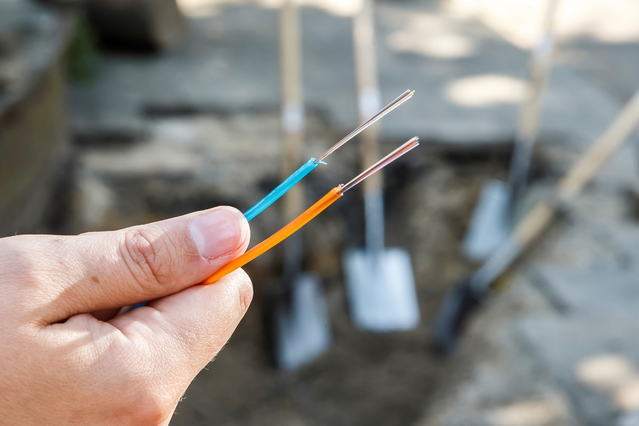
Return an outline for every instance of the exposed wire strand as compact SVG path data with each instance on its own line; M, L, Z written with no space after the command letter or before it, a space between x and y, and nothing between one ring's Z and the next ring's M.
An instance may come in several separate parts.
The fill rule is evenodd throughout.
M405 154L419 145L419 141L418 137L413 137L408 141L361 173L349 182L342 186L341 192L342 194L349 190L370 176Z
M319 162L322 161L331 154L354 137L373 124L397 107L412 97L415 91L413 90L406 90L405 92L387 105L376 114L343 138L330 148L323 154L314 161Z

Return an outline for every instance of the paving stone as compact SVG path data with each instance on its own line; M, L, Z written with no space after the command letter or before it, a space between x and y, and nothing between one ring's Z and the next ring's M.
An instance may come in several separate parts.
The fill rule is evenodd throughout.
M634 322L607 315L584 314L565 316L553 314L532 314L517 321L514 326L514 330L525 347L544 369L551 374L570 396L585 424L601 426L611 424L618 414L639 409L639 402L635 392L639 378L639 327Z
M608 247L612 250L618 253L625 267L635 269L639 269L639 244L636 243L639 241L639 226L633 218L628 218L631 214L626 214L625 220L613 221L607 221L603 223L594 222L598 229L599 239Z
M431 403L418 425L429 426L512 426L520 425L551 426L575 426L583 424L575 418L570 401L551 375L540 369L536 360L529 355L529 350L521 345L512 330L511 318L548 309L548 303L525 278L520 277L515 285L490 301L485 310L481 311L469 327L460 343L459 351L449 362L451 366L436 398L431 398Z
M201 166L202 159L193 153L182 150L173 149L155 144L144 144L125 151L107 152L94 152L84 155L84 165L99 174L125 179L133 177L140 177L151 178L158 175L169 177L177 177L194 175Z
M571 312L575 311L583 313L604 314L608 313L623 316L627 316L639 320L639 313L637 307L639 303L639 275L637 270L600 269L588 270L588 269L549 265L542 265L537 268L535 281L538 286L560 310Z
M639 411L634 411L634 412L622 415L616 422L616 426L639 426Z
M477 22L417 9L413 6L384 3L377 8L379 70L383 101L387 102L408 88L417 89L416 97L383 121L382 132L385 138L402 139L417 135L429 140L461 144L494 144L512 141L529 56L500 38ZM145 125L142 115L150 111L182 111L192 109L227 110L257 108L279 108L279 89L277 29L277 10L247 5L222 7L217 15L191 20L192 35L183 46L165 55L154 57L133 57L127 54L104 56L100 73L93 85L73 87L71 93L76 131L87 132L96 129L136 129ZM308 107L325 113L331 124L343 132L357 124L356 98L352 57L351 20L308 7L302 14L305 94ZM543 112L542 134L581 145L590 143L594 135L599 135L619 108L604 93L564 67L557 67L553 72ZM456 49L438 50L437 40L455 44Z
M543 263L574 268L582 268L587 270L604 269L616 269L628 267L627 257L601 241L598 230L594 228L591 221L581 221L571 215L566 217L559 217L554 224L531 248L530 254L523 257L527 262Z

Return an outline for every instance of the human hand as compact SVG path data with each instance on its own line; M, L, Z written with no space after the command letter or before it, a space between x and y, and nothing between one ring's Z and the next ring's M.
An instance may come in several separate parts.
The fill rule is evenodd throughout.
M88 233L77 236L25 235L0 239L0 414L0 425L167 425L179 399L195 376L224 347L252 300L252 284L241 269L208 286L196 285L226 263L242 254L248 245L250 229L241 212L231 208L217 208L164 221L111 232ZM119 307L152 300L148 305L113 318Z

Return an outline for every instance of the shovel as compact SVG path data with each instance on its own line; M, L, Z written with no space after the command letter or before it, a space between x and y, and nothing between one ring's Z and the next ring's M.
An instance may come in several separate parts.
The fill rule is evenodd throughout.
M357 327L379 332L412 329L419 323L420 316L411 261L407 251L400 248L385 248L384 237L384 209L381 172L364 181L364 196L366 239L366 247L362 249L351 249L346 251L343 259L347 292L352 320ZM355 18L353 27L356 76L358 91L359 118L367 118L376 112L381 104L377 79L374 31L373 5L371 0L365 0L361 11ZM373 164L378 157L378 127L371 127L361 134L361 157L364 168Z
M483 187L474 213L469 224L469 228L463 243L463 251L469 260L483 261L493 254L510 233L518 205L525 194L534 144L538 136L541 109L551 67L554 48L553 26L558 0L548 0L542 35L532 52L528 84L515 138L514 149L510 170L510 180L508 184L495 180L488 181Z
M505 272L512 264L542 233L549 225L562 207L568 205L576 198L604 164L624 143L639 124L639 91L637 91L611 124L597 140L579 159L559 182L556 187L553 199L539 201L520 221L509 236L480 268L473 274L457 283L446 295L438 311L433 329L433 341L434 349L444 355L451 354L466 324L472 316L490 296L492 283Z
M324 292L319 278L309 273L302 273L303 248L302 233L298 232L285 242L284 252L284 270L282 282L283 290L274 297L271 313L272 334L274 338L275 357L278 368L285 370L294 370L307 364L328 349L331 339L327 307ZM304 122L301 69L301 43L299 17L299 12L294 0L286 0L282 6L280 16L281 83L283 103L281 119L285 142L284 147L283 176L287 177L294 172L302 157ZM304 210L304 183L298 183L284 195L284 224L289 222Z

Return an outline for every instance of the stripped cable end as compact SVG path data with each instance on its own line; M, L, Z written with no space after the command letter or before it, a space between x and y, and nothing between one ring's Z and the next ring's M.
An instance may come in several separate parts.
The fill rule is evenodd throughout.
M380 119L406 101L412 97L416 90L407 90L383 108L376 114L369 119L343 138L321 155L316 161L319 162L323 160L343 145L352 139L367 128L374 124Z
M382 169L399 158L419 145L419 137L413 137L396 149L361 173L345 185L340 185L340 193L342 194L355 186L373 174Z

